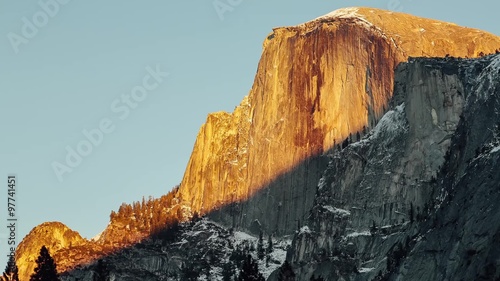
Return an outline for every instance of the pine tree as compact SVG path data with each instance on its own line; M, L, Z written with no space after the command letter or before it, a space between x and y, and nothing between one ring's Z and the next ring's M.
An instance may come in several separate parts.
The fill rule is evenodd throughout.
M235 272L234 267L232 262L228 262L223 266L222 271L222 273L223 281L233 281L233 277L235 274Z
M18 274L18 268L14 258L12 257L11 257L8 262L4 272L3 275L3 280L6 281L19 281Z
M94 281L108 281L109 279L109 271L106 263L101 259L99 259L96 267L96 271L94 277Z
M266 250L266 254L270 255L269 254L273 251L273 244L272 237L270 234L268 237L268 241Z
M265 257L265 252L263 238L263 233L261 230L260 232L257 247L257 251L258 259L261 260Z
M410 216L410 223L413 224L414 220L414 210L413 203L410 203L409 218Z
M324 281L324 278L320 276L319 277L315 277L315 275L313 275L310 279L310 281Z
M346 138L343 142L341 146L342 149L345 149L349 144L350 143L349 138Z
M56 267L56 264L53 259L50 255L48 249L44 246L42 246L39 257L37 258L36 263L37 265L33 273L30 278L30 281L59 281L58 275Z
M373 237L377 232L377 227L374 220L372 220L372 226L370 228L370 233Z
M250 256L252 255L247 255L247 256L243 264L238 277L238 281L265 281L264 277L262 275L259 271L257 262Z
M200 275L200 273L195 267L193 263L188 261L184 265L181 269L181 273L183 278L182 280L191 281L196 281Z
M248 251L253 252L255 252L256 248L255 247L255 243L251 242L250 243L248 250Z
M281 267L280 268L278 274L278 281L295 281L295 274L290 264L285 259L285 261Z

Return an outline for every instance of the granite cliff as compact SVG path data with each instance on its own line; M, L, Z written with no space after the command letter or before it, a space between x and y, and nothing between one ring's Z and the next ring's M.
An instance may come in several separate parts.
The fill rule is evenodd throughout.
M349 8L339 10L304 24L292 27L275 28L265 41L254 84L248 95L234 113L217 113L209 115L198 136L182 182L177 194L183 204L190 207L192 212L206 214L227 205L212 217L234 227L248 228L256 219L268 231L283 234L293 233L312 207L316 184L327 163L323 156L337 144L373 127L385 111L392 95L394 83L394 70L399 63L416 56L443 57L475 57L482 53L493 53L500 48L500 39L490 34L448 23L421 18L405 14L365 8Z
M393 250L400 237L409 237L409 245L418 246L418 235L426 224L409 225L407 214L411 208L421 216L429 217L432 200L445 188L435 184L447 178L448 189L456 190L451 180L441 171L455 156L444 157L454 144L457 130L466 130L460 118L478 80L489 60L458 62L450 58L439 62L418 60L402 65L411 57L476 57L500 50L500 38L488 33L443 22L375 9L349 7L297 26L277 28L266 38L253 87L233 113L220 112L209 115L198 135L181 185L168 194L168 199L155 201L150 216L133 212L112 221L97 241L88 241L76 235L75 241L54 235L56 229L67 229L59 225L43 225L36 228L24 239L17 252L21 278L26 281L42 242L53 253L60 271L69 271L66 280L90 279L94 259L113 252L109 259L115 262L114 271L125 280L163 280L165 272L177 273L190 252L180 253L175 257L165 256L166 246L150 237L152 226L148 218L155 216L186 220L197 214L206 215L225 226L256 232L262 231L276 236L295 235L288 258L299 275L307 280L314 272L332 278L372 278L384 265L384 255ZM131 264L118 261L134 257L138 259L141 251L153 257L148 265L147 257L133 266L142 273L136 276L126 273ZM451 169L464 168L459 160ZM374 235L365 235L373 224ZM358 239L353 243L339 243L350 239ZM393 266L391 274L403 269ZM353 144L346 147L346 139ZM328 271L334 264L335 272ZM469 63L475 67L464 67Z
M408 63L401 64L396 71L395 93L389 110L370 133L363 139L335 152L319 183L309 222L296 234L289 257L296 270L299 280L308 280L313 274L322 276L329 280L499 280L500 276L499 252L496 246L500 233L499 217L500 181L498 170L500 146L500 55L473 60L441 59L413 59Z

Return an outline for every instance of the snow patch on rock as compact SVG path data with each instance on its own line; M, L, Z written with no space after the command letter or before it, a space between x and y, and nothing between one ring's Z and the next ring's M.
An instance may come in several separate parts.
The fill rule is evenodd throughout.
M362 16L357 13L359 9L355 7L346 7L348 8L344 8L338 9L315 19L313 20L318 20L336 18L361 18Z
M363 231L361 232L353 232L346 235L347 238L353 238L361 236L371 236L371 235L370 231Z
M480 98L486 99L489 93L490 94L494 94L494 90L493 92L491 88L485 88L487 87L491 87L491 85L495 85L495 80L498 79L498 74L500 71L500 53L499 55L495 55L495 56L491 63L485 68L481 74L476 80L483 81L476 92L477 93L478 93Z
M376 269L374 268L363 268L363 267L359 269L359 273L367 273L372 271Z
M319 21L323 21L339 19L352 19L356 20L364 26L368 28L374 27L374 25L363 17L362 15L358 13L359 9L355 7L347 7L349 8L344 8L336 10L315 19L311 22Z
M244 241L249 241L254 242L258 240L257 238L251 235L244 232L239 231L235 231L234 234L235 241L237 244L241 244Z
M404 103L389 111L384 115L376 126L373 131L373 136L377 139L382 132L388 135L394 135L398 131L405 129L404 114L405 105Z
M323 208L332 213L342 218L347 217L351 215L350 211L342 209L327 205L326 204Z
M489 152L491 153L495 153L499 151L500 151L500 146L498 146L494 148Z
M91 237L90 241L97 242L101 237L104 232L104 230L102 231L92 238Z
M301 227L299 231L299 236L300 234L311 233L311 231L308 226L304 226L302 227Z

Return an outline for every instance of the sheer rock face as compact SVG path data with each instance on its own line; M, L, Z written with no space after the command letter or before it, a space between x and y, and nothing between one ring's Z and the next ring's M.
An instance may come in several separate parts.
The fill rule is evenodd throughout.
M374 280L379 273L389 280L496 280L500 275L496 270L500 253L495 245L499 242L500 192L499 188L500 175L497 171L500 158L500 54L476 60L432 59L416 59L399 66L396 72L395 94L389 110L367 137L335 153L319 184L308 225L310 231L296 234L289 256L299 280L308 280L313 274L329 280Z
M193 212L208 213L225 205L229 206L214 214L215 218L237 227L249 227L254 220L258 220L266 230L285 234L295 230L298 222L303 221L312 204L317 180L324 169L324 162L320 156L348 137L362 131L364 127L371 128L382 115L392 94L395 67L410 56L439 56L474 57L481 53L491 53L500 47L500 39L488 33L443 22L420 18L405 14L365 8L351 8L339 10L299 26L274 29L266 40L253 87L248 96L233 114L219 113L209 115L199 134L178 194L184 204L190 206Z

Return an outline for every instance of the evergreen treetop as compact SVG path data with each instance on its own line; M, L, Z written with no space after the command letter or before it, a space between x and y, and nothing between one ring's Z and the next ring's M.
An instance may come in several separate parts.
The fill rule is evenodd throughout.
M258 259L261 260L265 257L265 252L263 238L263 233L264 232L260 231L259 236L257 247L257 251Z
M252 255L248 255L243 263L240 273L238 277L238 281L265 281L264 277L262 275L259 271L257 262L250 256Z
M58 275L55 262L51 256L48 250L45 246L42 246L38 257L36 261L37 266L34 271L30 278L30 281L59 281Z
M101 259L99 259L97 263L97 264L94 276L94 281L108 281L109 279L109 270L107 264Z
M285 261L281 267L280 268L278 274L278 281L295 281L295 274L290 264L285 259Z
M9 261L8 261L7 265L3 274L3 280L6 281L19 281L18 274L18 268L14 257L10 257Z
M315 276L314 274L312 277L311 275L310 281L324 281L324 278L320 276L316 277Z
M271 234L269 234L268 239L267 247L266 250L266 254L270 254L273 250L273 243Z

